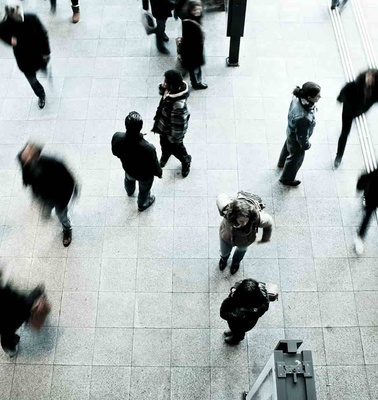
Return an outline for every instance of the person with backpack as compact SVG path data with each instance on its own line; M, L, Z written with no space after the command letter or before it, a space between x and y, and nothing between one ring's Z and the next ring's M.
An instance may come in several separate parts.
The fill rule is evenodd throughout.
M321 97L320 90L320 86L312 82L306 82L301 88L298 86L294 89L292 101L291 101L288 114L288 124L286 132L287 137L280 154L277 166L284 169L279 180L283 185L292 186L300 185L301 181L294 179L304 160L305 152L310 149L311 145L309 140L313 133L314 128L316 124L315 115L316 108L315 104Z
M260 283L253 279L247 279L237 282L231 287L229 296L223 302L220 309L220 315L222 319L226 320L230 329L224 332L225 337L225 342L230 345L235 345L245 338L245 333L251 330L257 323L259 318L262 317L269 308L270 301L267 289L265 283Z
M273 221L271 216L264 211L265 205L259 196L251 194L247 192L240 191L235 199L230 198L225 194L220 194L217 199L217 205L219 213L223 218L220 227L220 255L219 268L222 272L226 268L228 259L233 248L236 247L232 259L231 269L230 270L231 274L235 274L238 270L248 248L251 244L255 242L258 232L258 228L263 228L263 234L260 242L268 242L271 237Z

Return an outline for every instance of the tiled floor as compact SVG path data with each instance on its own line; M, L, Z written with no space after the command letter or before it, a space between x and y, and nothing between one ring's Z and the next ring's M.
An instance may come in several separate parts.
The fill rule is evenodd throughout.
M82 21L74 27L70 22L69 0L60 0L56 17L50 15L48 1L24 0L26 9L36 10L49 30L51 40L53 81L43 80L48 95L45 110L39 110L33 93L16 67L11 49L0 45L0 266L13 268L13 280L22 290L44 281L54 307L50 319L39 334L23 328L19 355L12 360L0 353L0 400L77 399L235 400L252 384L280 338L303 338L305 348L314 352L319 400L371 400L377 397L378 377L376 372L378 332L377 286L378 233L374 221L368 234L365 256L357 258L352 249L353 234L361 218L361 202L355 191L355 181L363 166L357 135L353 131L342 166L335 172L332 165L340 124L340 109L334 98L345 80L325 0L249 0L239 68L225 68L228 47L224 12L205 16L207 62L204 71L209 90L190 93L191 120L186 142L193 159L192 173L183 180L178 161L170 159L162 179L154 182L155 206L140 215L136 209L136 198L127 198L123 188L123 170L110 151L110 138L115 131L123 129L123 119L130 110L137 110L144 116L146 137L159 148L157 138L149 132L159 99L157 88L165 70L176 66L175 57L159 56L151 38L145 36L140 21L139 0L82 0ZM61 245L61 233L58 221L42 222L38 207L23 188L14 156L29 137L46 143L46 151L63 157L74 170L82 186L82 194L73 211L75 227L73 241L68 250ZM217 270L219 218L214 201L220 191L234 195L239 188L261 194L276 222L271 243L253 245L236 276ZM311 79L323 87L312 145L299 176L303 184L289 190L278 183L277 158L285 137L286 115L292 88ZM245 277L279 283L283 294L238 347L227 347L221 335L227 323L219 318L219 308L232 283ZM378 10L375 0L360 0L366 13L368 27L374 39ZM174 38L180 33L179 22L168 20L169 47L174 54ZM377 117L377 109L368 115L372 127Z

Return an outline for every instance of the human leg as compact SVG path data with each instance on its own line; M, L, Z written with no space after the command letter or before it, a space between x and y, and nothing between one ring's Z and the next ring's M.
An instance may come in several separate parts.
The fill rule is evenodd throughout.
M220 238L220 255L219 268L222 272L226 267L227 265L227 261L230 255L231 251L233 247L232 245L222 239L221 235Z
M50 0L51 10L51 12L55 13L56 11L56 0Z
M138 210L143 211L150 206L154 202L155 198L155 197L150 195L150 191L155 177L151 177L150 179L142 181L138 181L139 183L138 205Z
M347 110L343 109L342 118L342 128L338 143L336 158L335 157L334 165L336 168L340 165L345 149L348 137L350 133L353 121L353 117L351 113Z
M163 167L165 166L169 159L172 154L172 148L171 144L168 139L167 135L160 135L160 142L162 155L161 156L160 162L160 166Z
M365 215L359 229L358 235L363 239L365 238L367 229L372 215L375 209L367 208L365 210Z
M303 162L305 154L305 151L297 144L290 144L288 141L287 146L287 150L289 151L289 155L287 157L284 165L282 174L280 180L283 183L288 183L301 182L299 181L295 181L295 177Z
M132 177L126 173L125 172L124 185L124 186L128 196L132 196L134 194L136 186L136 180Z
M62 225L63 229L63 243L64 247L68 247L70 244L72 240L72 225L71 218L68 211L68 206L64 207L56 206L55 209L58 218Z
M248 248L248 246L237 246L235 251L233 255L232 262L230 270L230 272L232 275L236 273L239 269L240 265L240 263L243 259Z
M72 22L75 23L79 22L80 18L80 9L79 0L71 0L71 6L73 13Z
M229 320L228 323L230 330L232 334L230 336L227 331L226 333L226 337L227 336L225 340L227 344L233 345L237 344L242 340L244 339L245 335L245 333L251 330L256 324L258 320L247 322L249 323L242 323L236 320Z
M6 330L1 332L1 345L5 353L9 355L10 357L14 357L17 353L18 349L18 344L20 340L20 336L15 333L16 332Z
M25 72L25 76L33 90L37 97L38 97L41 99L45 99L45 92L43 87L36 77L36 73L35 72L33 73L28 72L27 75Z
M181 161L182 165L182 176L185 177L189 175L192 157L189 155L183 142L178 142L180 143L172 143L171 145L172 153L177 159Z
M283 168L287 157L289 156L289 152L287 148L287 140L286 140L281 151L277 166L280 168Z
M200 66L197 67L192 69L189 69L189 74L191 83L193 88L199 90L201 89L205 89L209 86L208 85L203 83L202 80L202 71Z
M156 44L157 48L161 53L165 54L169 54L169 50L166 47L164 42L166 41L167 37L165 33L166 23L167 19L156 19L156 28L155 32L156 36Z

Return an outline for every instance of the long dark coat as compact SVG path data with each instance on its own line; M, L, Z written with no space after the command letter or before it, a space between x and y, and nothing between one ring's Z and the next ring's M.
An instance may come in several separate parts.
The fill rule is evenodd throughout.
M365 198L366 204L366 208L374 210L374 209L378 208L378 170L374 170L373 172L366 174L362 175L359 179L357 183L357 190L363 190Z
M46 30L39 19L35 14L30 14L26 13L24 16L24 22L17 22L10 18L7 19L0 23L0 38L8 44L11 45L11 37L17 37L17 45L13 49L18 66L21 71L26 74L33 73L46 66L46 62L42 56L50 55L50 49L48 35Z
M204 51L204 34L201 26L198 22L191 19L184 19L182 23L182 34L181 55L183 67L187 69L193 69L201 66L205 64Z
M154 17L161 20L166 19L172 16L172 11L175 5L175 0L143 0L143 9L147 10L149 9L148 4L149 1L151 4L151 12Z

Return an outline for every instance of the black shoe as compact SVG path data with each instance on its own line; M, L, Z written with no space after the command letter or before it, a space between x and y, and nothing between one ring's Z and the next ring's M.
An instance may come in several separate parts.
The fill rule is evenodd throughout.
M166 46L163 44L159 44L161 45L157 45L157 48L160 53L164 54L169 55L170 53Z
M169 38L166 34L165 32L163 36L163 41L166 42L170 41L169 40Z
M142 212L148 208L153 204L155 200L155 196L153 195L151 195L150 198L149 204L147 206L139 207L138 206L138 211Z
M188 156L185 156L185 160L182 164L182 175L183 177L187 177L190 171L191 162L192 158L189 154Z
M63 231L63 245L64 247L68 247L71 244L72 240L72 230L67 230Z
M165 166L167 163L169 159L168 157L167 159L162 157L160 159L160 165L162 168L165 167Z
M340 5L339 1L336 5L331 5L330 9L331 7L331 10L333 10Z
M239 270L240 264L232 263L230 270L230 272L232 275L236 273Z
M342 157L337 155L334 161L334 166L336 169L340 166L342 159Z
M277 167L281 169L285 166L284 165L278 164L277 163Z
M56 5L51 5L50 12L54 14L56 13Z
M45 106L46 98L44 95L43 97L39 97L38 101L38 105L40 109L43 109Z
M201 90L209 88L208 87L208 85L204 83L198 83L200 84L192 85L193 89L197 90Z
M223 332L224 336L228 337L232 336L232 331L231 330L227 330Z
M222 271L226 268L227 264L227 259L220 258L219 263L219 267L220 271Z
M291 186L298 186L301 182L302 181L296 180L291 181L281 180L282 179L278 180L284 185Z
M235 345L239 344L240 341L236 341L232 335L230 336L225 338L225 342L230 345Z

